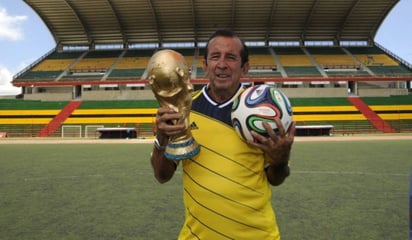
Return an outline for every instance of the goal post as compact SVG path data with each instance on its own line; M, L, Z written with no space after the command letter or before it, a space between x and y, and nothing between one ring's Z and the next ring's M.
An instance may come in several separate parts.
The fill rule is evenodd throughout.
M64 125L62 126L61 137L64 138L81 138L82 136L82 126L80 125Z
M98 128L102 128L105 126L103 125L86 125L85 128L85 136L83 137L88 138L98 138L99 134L98 135L97 130Z

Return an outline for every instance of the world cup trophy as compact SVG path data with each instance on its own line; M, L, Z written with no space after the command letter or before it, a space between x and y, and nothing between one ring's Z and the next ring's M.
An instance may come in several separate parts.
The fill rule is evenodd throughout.
M189 118L192 102L192 96L193 88L189 78L189 68L183 56L179 53L173 50L165 49L156 52L151 58L146 69L146 73L153 92L160 106L165 107L169 107L175 111L183 114L183 118L175 121L171 124L180 124L184 123L185 127L185 131L181 134L170 137L164 153L166 158L177 161L190 158L198 154L200 150L200 145L196 142L191 133Z

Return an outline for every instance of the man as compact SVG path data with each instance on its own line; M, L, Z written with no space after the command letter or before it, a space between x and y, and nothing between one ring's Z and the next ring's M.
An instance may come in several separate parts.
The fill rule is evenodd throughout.
M265 137L252 131L252 135L257 141L247 143L241 140L231 125L230 114L233 101L242 90L240 79L246 75L249 69L248 56L248 50L242 39L230 30L218 30L210 38L207 44L203 64L204 71L210 82L200 91L194 94L190 119L193 125L192 134L201 147L200 153L196 156L181 162L183 173L183 194L185 209L185 221L178 239L280 239L274 212L271 205L271 193L270 184L275 186L281 184L289 174L289 156L295 133L295 123L286 131L282 126L280 121L276 121L279 131L278 136L265 122L264 126L270 137ZM157 138L151 160L156 179L162 183L169 181L173 176L177 166L176 162L164 158L164 147L167 143L169 137L178 134L184 130L184 125L168 125L173 120L180 119L182 115L164 107L158 109L156 120Z

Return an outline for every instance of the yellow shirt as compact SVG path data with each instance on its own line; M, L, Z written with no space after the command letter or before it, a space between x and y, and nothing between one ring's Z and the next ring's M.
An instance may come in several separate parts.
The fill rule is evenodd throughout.
M190 120L195 127L192 131L194 138L201 146L200 153L192 159L182 160L183 176L183 194L185 209L185 221L179 236L179 240L198 239L214 240L223 239L257 239L262 240L279 239L279 234L274 212L271 205L271 189L264 171L264 155L261 150L250 147L240 139L233 128L219 121L193 111L190 116Z

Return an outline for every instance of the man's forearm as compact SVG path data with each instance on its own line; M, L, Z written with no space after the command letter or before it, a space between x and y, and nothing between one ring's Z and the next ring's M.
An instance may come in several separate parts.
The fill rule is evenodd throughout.
M151 162L153 169L155 177L160 183L164 183L170 180L173 176L177 166L176 163L166 158L164 155L165 146L166 146L165 141L162 139L156 139L154 148L153 149L151 157Z
M161 183L164 183L168 181L173 177L174 173L176 170L176 165L173 161L168 159L164 157L163 151L154 148L152 154L151 160L154 174L155 178Z
M279 165L270 165L265 169L269 183L274 186L277 186L283 183L286 178L290 175L290 169L288 164L281 164Z

